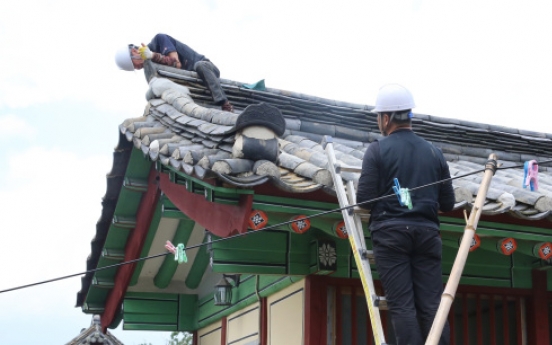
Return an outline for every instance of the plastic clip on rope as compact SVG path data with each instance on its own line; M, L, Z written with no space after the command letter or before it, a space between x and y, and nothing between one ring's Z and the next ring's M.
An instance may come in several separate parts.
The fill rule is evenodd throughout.
M175 255L175 261L178 261L179 264L188 262L187 261L187 257L185 251L185 247L183 243L179 243L176 247L169 241L167 241L165 247L167 250Z
M524 163L524 173L523 188L525 189L529 186L531 191L538 191L538 171L539 169L538 164L536 160L531 160Z
M397 178L394 178L395 187L394 185L393 189L398 198L399 202L401 206L407 206L410 211L413 208L411 198L408 188L401 188L399 182Z

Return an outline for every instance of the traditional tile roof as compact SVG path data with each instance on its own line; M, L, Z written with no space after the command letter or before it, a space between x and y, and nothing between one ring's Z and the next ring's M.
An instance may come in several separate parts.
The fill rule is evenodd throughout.
M93 315L92 320L90 327L86 329L83 329L79 335L71 340L65 345L124 345L117 338L108 331L104 334L101 330L100 317L99 315Z
M289 192L302 193L321 189L333 195L332 182L326 169L327 159L320 143L324 135L331 135L336 143L337 159L347 165L360 167L365 150L372 141L380 136L375 117L370 111L371 106L347 103L276 89L254 90L243 87L243 83L222 79L224 90L237 110L234 114L222 111L215 107L208 92L195 73L149 63L146 70L146 79L151 80L147 98L149 102L143 117L126 120L120 127L122 135L153 160L200 178L215 177L232 185L246 187L269 182ZM496 153L502 167L518 166L529 160L543 161L552 158L552 134L543 133L420 114L414 114L413 127L415 132L442 149L449 164L452 177L482 169L490 153ZM246 170L234 160L230 162L234 137L232 130L240 111L249 105L263 102L276 106L285 117L286 131L279 139L281 152L277 167L267 169L268 161L262 170L260 165L248 164ZM522 167L496 171L482 214L492 215L507 212L515 217L532 220L547 218L552 221L552 168L539 166L539 190L534 192L522 187L524 172ZM456 208L470 207L475 197L482 173L453 180L456 194ZM343 178L356 180L360 175L343 173Z

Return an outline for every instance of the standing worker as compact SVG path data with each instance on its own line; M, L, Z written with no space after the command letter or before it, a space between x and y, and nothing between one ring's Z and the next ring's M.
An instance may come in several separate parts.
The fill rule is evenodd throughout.
M359 205L371 210L369 228L371 235L377 270L385 292L391 316L397 345L414 345L423 344L431 328L443 290L441 261L442 244L439 232L440 227L438 211L446 212L452 210L455 200L451 180L415 190L409 193L406 189L427 185L450 177L449 167L441 151L414 133L411 126L412 110L415 106L411 93L401 85L391 84L382 87L379 91L373 113L377 114L378 127L384 137L371 143L365 153L357 193L357 202L360 203L394 193L394 186L406 192L404 196L410 195L410 203L406 197L403 207L397 197L387 197L372 203ZM439 344L450 344L450 330L447 322L443 331Z
M144 61L149 59L154 62L189 71L195 71L204 82L210 91L215 104L220 105L223 110L233 112L233 106L228 100L220 85L220 71L212 62L203 55L196 52L188 46L166 34L157 34L147 46L142 43L142 47L138 47L131 44L122 48L117 52L115 57L116 63L120 69L130 71L135 69L139 70L143 68Z

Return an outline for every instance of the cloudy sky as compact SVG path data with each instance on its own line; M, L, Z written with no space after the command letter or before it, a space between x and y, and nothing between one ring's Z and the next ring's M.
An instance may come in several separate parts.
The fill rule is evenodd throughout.
M118 71L114 63L114 51L123 44L149 42L157 32L167 33L181 40L209 58L220 68L223 78L252 83L264 78L268 87L290 90L332 99L373 105L380 85L394 81L411 89L417 104L416 112L550 133L552 62L550 43L552 4L548 1L427 1L423 0L347 1L252 0L166 1L47 1L7 0L0 3L0 228L0 290L84 271L106 187L105 176L111 169L113 149L118 140L117 127L125 118L140 116L144 110L146 85L143 73ZM72 279L0 294L0 344L65 344L90 323L90 318L74 306L81 279ZM114 334L127 345L150 342L163 345L169 334L117 330Z

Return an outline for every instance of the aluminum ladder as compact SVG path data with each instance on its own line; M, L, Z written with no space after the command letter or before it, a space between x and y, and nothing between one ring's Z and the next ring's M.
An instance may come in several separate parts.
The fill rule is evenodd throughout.
M360 208L356 206L356 192L352 181L348 181L345 189L341 175L341 172L352 172L361 173L361 168L341 166L337 163L335 153L333 146L333 138L330 136L325 136L322 144L324 146L328 161L328 169L331 174L338 199L340 205L348 236L363 287L366 298L375 344L382 345L386 345L380 314L380 310L387 310L386 297L376 296L370 264L374 262L374 258L373 251L367 249L362 226L362 218L368 215L368 211Z

